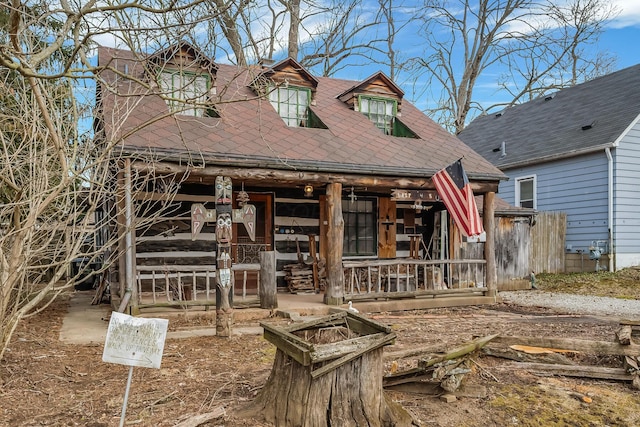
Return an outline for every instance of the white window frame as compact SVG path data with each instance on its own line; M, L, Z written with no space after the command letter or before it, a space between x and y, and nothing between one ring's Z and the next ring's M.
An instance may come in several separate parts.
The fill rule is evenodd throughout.
M521 191L521 187L522 183L527 182L532 182L532 189L533 193L532 195L533 209L537 209L537 176L535 174L531 175L523 176L515 178L515 206L522 207ZM524 200L528 202L528 199Z

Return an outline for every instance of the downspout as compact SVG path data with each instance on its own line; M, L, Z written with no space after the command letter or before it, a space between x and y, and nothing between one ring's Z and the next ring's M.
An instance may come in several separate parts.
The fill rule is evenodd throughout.
M615 267L614 258L615 258L614 249L613 219L613 188L614 190L613 181L613 158L611 153L610 146L604 149L608 162L608 230L609 264L608 271L613 272Z

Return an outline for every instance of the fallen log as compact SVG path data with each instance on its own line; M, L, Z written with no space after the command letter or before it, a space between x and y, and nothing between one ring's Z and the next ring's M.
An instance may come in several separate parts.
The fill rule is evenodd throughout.
M599 355L609 355L634 356L640 354L640 345L633 344L627 345L620 345L619 343L604 341L598 341L564 338L541 337L505 336L501 335L493 338L493 343L503 344L508 346L520 344L532 346L570 350Z
M628 373L622 368L611 368L595 366L559 365L554 364L519 362L514 362L499 369L513 369L513 368L526 370L541 374L588 378L605 380L632 381L634 376Z
M431 378L434 365L444 361L456 359L483 347L490 341L497 336L497 334L479 338L452 350L442 355L438 355L430 359L420 360L417 367L409 370L387 375L383 377L383 386L388 387L409 382L413 382L422 379Z
M388 361L397 360L422 355L435 353L442 352L443 348L444 347L441 344L435 345L424 347L413 348L405 350L390 352L385 352L383 355L383 360Z
M475 339L469 343L450 351L445 354L428 359L421 360L418 366L424 369L444 361L458 358L481 348L492 340L498 337L498 334L494 334L488 336Z
M443 394L444 391L438 382L426 381L414 381L406 383L389 386L385 386L385 390L396 391L406 393L419 394L431 396L437 396ZM461 397L474 398L485 398L487 395L487 388L481 385L464 384L454 392L452 394L459 398Z
M566 357L557 353L547 353L531 354L519 351L509 347L500 347L489 344L482 349L483 353L490 356L503 358L520 362L557 363L555 364L569 365L573 365L574 363Z

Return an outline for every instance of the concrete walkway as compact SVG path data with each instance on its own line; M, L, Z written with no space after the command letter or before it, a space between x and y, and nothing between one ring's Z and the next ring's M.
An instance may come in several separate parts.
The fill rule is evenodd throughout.
M111 305L90 305L96 291L75 291L70 301L68 314L64 318L60 333L60 341L72 344L104 344L111 310ZM262 334L262 329L259 325L260 320L275 316L279 316L299 320L303 316L321 316L329 314L335 308L323 304L323 294L306 293L302 294L278 293L278 308L274 310L255 308L234 309L234 326L231 333L238 334ZM390 300L360 301L353 304L361 313L388 312L469 305L490 305L497 301L495 297L476 296L463 298L455 297L421 298ZM170 323L172 316L184 315L191 316L215 316L215 309L207 311L199 310L188 311L178 308L160 308L154 311L148 309L141 315L145 317L168 318ZM167 338L179 338L215 335L215 327L205 327L168 332ZM346 304L340 308L346 309Z
M69 304L68 311L63 320L59 336L60 341L65 343L86 345L95 344L104 344L112 306L106 304L90 305L96 291L74 291ZM323 294L293 294L283 293L278 295L278 309L274 311L256 308L240 309L234 310L234 320L239 323L232 330L233 334L262 334L262 328L258 325L259 321L276 315L287 317L315 315L325 315L329 313L329 307L323 304ZM168 318L171 322L171 317L185 314L194 316L203 314L215 316L215 310L207 311L191 311L187 312L181 309L164 309L154 312L146 312L143 317L153 317ZM189 329L169 332L166 338L185 338L199 336L215 336L215 327Z

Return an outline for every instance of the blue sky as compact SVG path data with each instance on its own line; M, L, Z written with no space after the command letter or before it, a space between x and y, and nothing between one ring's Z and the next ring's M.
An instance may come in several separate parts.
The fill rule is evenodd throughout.
M618 8L619 14L605 26L605 30L598 43L594 48L603 51L616 58L614 71L640 63L640 9L640 0L610 0ZM508 96L498 91L497 80L501 69L491 69L484 73L476 85L473 98L486 108L499 102L507 102L511 100ZM417 96L412 89L419 87L428 88L425 77L418 81L401 75L395 79L405 92L406 97L422 109L433 107L439 92L437 88L435 93L424 92L421 96ZM362 66L351 66L337 73L335 77L357 80L362 80L378 70L387 71L381 68L380 63ZM419 37L399 44L396 48L404 57L420 56L424 46L418 44ZM99 44L114 45L113 35L105 34L97 40ZM413 15L416 3L408 0L404 4L409 6L406 10ZM225 62L225 58L215 58L216 61Z
M640 13L636 22L624 27L618 28L609 27L602 36L598 46L609 51L617 57L616 69L623 69L640 63L640 49L638 46L640 43ZM640 0L627 0L630 1L636 1L640 4Z

